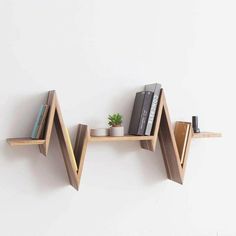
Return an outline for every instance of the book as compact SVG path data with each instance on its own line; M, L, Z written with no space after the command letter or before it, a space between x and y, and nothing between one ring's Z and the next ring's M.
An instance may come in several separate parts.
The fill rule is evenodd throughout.
M33 139L38 139L36 138L40 135L38 131L39 131L40 125L42 122L45 116L45 111L48 110L48 108L47 110L48 105L41 105L36 119L32 132L31 137Z
M36 139L44 138L43 137L45 128L45 124L46 122L49 109L49 105L45 105L45 110L44 110L42 118L39 124L39 127L36 135Z
M191 123L187 122L177 122L175 128L174 132L176 140L176 142L180 158L181 165L182 164L184 163L184 159L186 155L186 150L190 134L191 134Z
M147 125L145 131L145 135L147 135L147 136L151 135L152 129L153 128L153 124L155 117L158 103L161 90L161 85L162 84L155 83L151 84L145 85L145 91L152 91L153 93L153 97L151 106L150 111L148 117Z
M133 109L129 127L129 134L136 135L144 135L150 109L152 101L153 96L153 92L149 91L144 91L136 93Z

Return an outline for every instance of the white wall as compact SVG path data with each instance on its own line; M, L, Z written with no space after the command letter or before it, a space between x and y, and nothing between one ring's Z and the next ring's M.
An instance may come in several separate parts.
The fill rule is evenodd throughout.
M235 1L231 0L177 0L122 0L118 1L104 0L97 1L89 0L58 1L46 0L1 0L0 5L0 111L0 235L9 236L55 235L110 236L217 236L236 235L235 219L236 205L236 194L235 185L236 177L235 134L236 130L235 95L236 62ZM201 130L220 131L224 134L222 139L194 140L191 147L184 185L182 186L167 180L161 153L159 149L154 153L139 149L139 143L90 144L87 153L79 193L70 186L56 136L55 129L48 157L42 157L36 147L23 147L11 148L5 142L6 137L29 136L40 104L45 101L47 91L51 89L57 90L65 122L74 138L77 123L83 122L93 127L106 125L106 118L109 113L119 112L124 115L126 128L129 122L135 92L141 89L144 83L161 82L165 90L172 120L190 120L193 114L199 115Z

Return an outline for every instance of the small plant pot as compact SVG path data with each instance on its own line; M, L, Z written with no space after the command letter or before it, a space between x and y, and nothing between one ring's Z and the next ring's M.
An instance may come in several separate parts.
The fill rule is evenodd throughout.
M110 136L116 137L117 136L124 136L124 127L122 126L113 126L115 127L110 127Z
M109 134L109 129L107 128L99 128L95 129L91 129L90 131L90 135L96 137L104 136L108 136Z

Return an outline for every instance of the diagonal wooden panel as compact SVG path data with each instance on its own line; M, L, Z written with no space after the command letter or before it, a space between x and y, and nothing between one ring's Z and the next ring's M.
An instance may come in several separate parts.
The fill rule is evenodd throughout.
M88 127L87 125L79 124L78 127L77 135L75 143L74 154L75 152L75 158L78 168L77 172L78 176L77 177L78 181L78 185L79 185L82 173L84 162L85 157L87 148L88 138Z
M45 143L41 145L39 145L40 152L45 156L47 156L48 152L49 145L51 137L52 128L53 126L55 113L56 107L56 92L53 90L48 92L47 104L49 105L49 113L47 119L45 133L45 138L44 136L45 142Z

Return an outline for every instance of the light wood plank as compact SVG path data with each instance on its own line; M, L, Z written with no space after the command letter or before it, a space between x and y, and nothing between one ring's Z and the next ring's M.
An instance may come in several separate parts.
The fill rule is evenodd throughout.
M46 143L45 142L45 140L39 139L23 138L9 138L8 140L7 138L7 142L10 144L8 145L15 146L32 145L37 145Z
M55 112L56 108L56 94L55 90L53 90L48 92L47 105L49 105L49 113L47 119L46 127L45 131L45 135L44 139L47 141L42 145L39 145L40 152L45 156L47 156L49 147L49 145L51 137L52 129L54 121Z
M178 183L182 184L183 182L183 170L180 161L179 153L178 151L176 142L170 119L168 110L164 95L163 93L163 111L162 113L160 127L158 135L159 135L160 144L162 151L164 162L166 167L167 173L168 178Z
M60 107L58 102L56 98L56 108L55 117L54 121L55 121L56 130L60 144L61 149L63 156L67 172L69 179L70 182L73 187L78 190L77 170L77 164L76 166L75 156L72 147L71 141L68 132L67 128L65 126L60 108Z
M198 133L193 133L193 138L211 138L222 137L222 134L221 133L213 132L202 132Z
M79 124L78 127L77 136L76 138L74 151L77 165L78 166L77 175L77 181L79 187L84 163L87 147L88 139L88 127L87 125Z
M120 141L132 141L149 140L153 140L154 136L142 136L128 135L124 135L126 136L116 137L109 136L101 137L96 137L90 136L88 140L90 142L103 142Z

